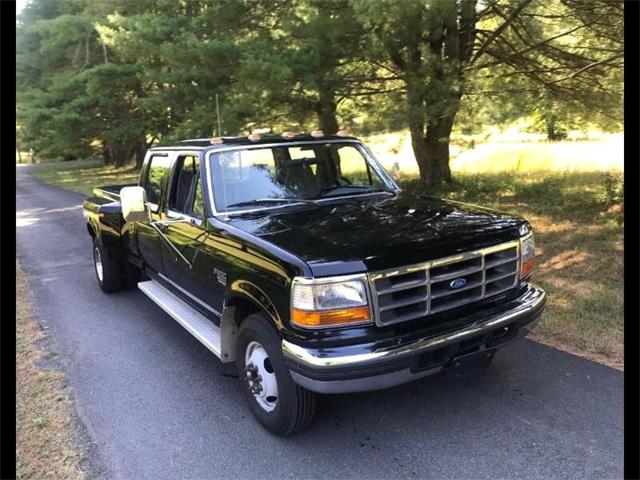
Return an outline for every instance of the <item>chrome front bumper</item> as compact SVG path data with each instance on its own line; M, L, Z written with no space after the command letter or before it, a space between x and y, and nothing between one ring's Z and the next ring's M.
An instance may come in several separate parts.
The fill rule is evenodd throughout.
M545 305L546 295L542 289L529 283L520 296L505 303L504 307L497 313L493 307L489 312L475 312L465 328L434 337L414 338L404 343L401 338L397 344L380 347L375 344L362 344L322 349L311 349L283 340L282 351L294 381L305 388L320 393L342 393L383 389L424 377L447 369L456 355L460 355L471 344L477 345L477 350L493 350L526 335L538 321ZM423 359L431 352L436 352L443 357L440 363L430 367ZM506 328L508 336L498 337ZM496 343L494 338L504 338Z

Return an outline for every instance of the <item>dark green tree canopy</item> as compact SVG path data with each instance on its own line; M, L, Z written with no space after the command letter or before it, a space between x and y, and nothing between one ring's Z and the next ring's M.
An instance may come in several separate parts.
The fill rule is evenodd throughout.
M147 147L154 142L222 134L233 135L264 127L275 131L323 129L329 134L347 126L355 134L408 128L422 180L429 184L450 180L449 145L453 128L473 131L485 122L500 124L525 116L536 118L538 126L552 139L561 139L565 130L575 125L591 125L610 130L620 127L622 115L623 3L615 0L275 0L31 0L17 21L17 114L21 144L43 157L71 158L99 155L115 165L141 160ZM222 131L217 132L216 97L220 100Z

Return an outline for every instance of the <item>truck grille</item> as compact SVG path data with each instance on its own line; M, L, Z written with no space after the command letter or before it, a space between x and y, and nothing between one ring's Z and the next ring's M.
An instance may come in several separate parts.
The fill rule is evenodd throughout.
M377 272L370 275L374 310L376 314L376 323L382 326L406 321L445 311L500 294L516 286L518 278L519 241L507 243L415 265Z

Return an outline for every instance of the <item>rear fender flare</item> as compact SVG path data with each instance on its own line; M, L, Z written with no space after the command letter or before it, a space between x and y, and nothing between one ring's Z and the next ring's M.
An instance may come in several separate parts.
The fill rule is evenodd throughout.
M87 216L87 222L86 226L89 233L92 238L93 239L98 242L104 244L103 239L102 230L99 223L99 217L93 215Z
M86 226L88 232L92 239L97 239L98 237L98 235L95 227L91 221L87 221Z
M87 219L86 227L89 234L94 241L104 246L106 255L111 258L117 261L123 261L125 257L125 252L123 249L120 236L113 234L110 230L105 231L100 224L99 217L90 216Z

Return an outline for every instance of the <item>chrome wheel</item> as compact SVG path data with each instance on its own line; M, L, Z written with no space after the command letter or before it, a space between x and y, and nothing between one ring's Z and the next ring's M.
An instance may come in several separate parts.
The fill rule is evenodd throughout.
M268 355L262 344L252 340L247 346L245 354L245 372L246 380L249 385L249 390L256 400L259 406L264 410L268 412L273 411L276 407L278 396L278 389L275 372Z
M94 262L97 275L100 282L103 282L103 268L101 256L99 249L96 246L94 249Z

